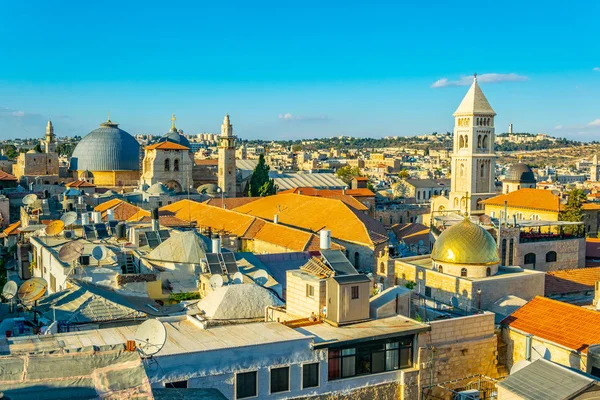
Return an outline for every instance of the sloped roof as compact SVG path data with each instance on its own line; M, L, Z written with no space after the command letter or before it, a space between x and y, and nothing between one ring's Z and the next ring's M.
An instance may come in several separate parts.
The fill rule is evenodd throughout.
M244 319L264 318L264 311L267 306L281 306L285 304L271 291L253 283L247 284L236 284L223 286L216 289L198 302L197 305L198 309L202 310L208 318L221 320Z
M0 170L0 181L17 181L17 178L13 175L6 172Z
M299 187L312 187L325 189L338 188L342 188L348 186L346 183L341 180L333 173L316 173L312 174L306 173L280 173L277 171L269 171L269 178L274 179L274 181L280 190L284 190Z
M247 197L225 198L216 197L208 199L205 203L212 206L231 210L235 208L254 201L261 197Z
M519 208L523 208L548 211L556 212L564 210L564 205L560 204L560 198L549 190L528 188L523 188L515 191L490 198L482 201L483 205L491 205L504 206L506 200L508 207Z
M6 237L11 235L15 235L19 233L19 229L21 225L21 221L17 221L7 226L2 233L3 237Z
M187 147L183 145L169 141L163 141L146 147L145 150L189 150L189 147Z
M206 257L206 247L200 235L195 231L188 231L174 234L151 251L146 257L146 259L167 262L193 264L200 264Z
M112 199L108 201L100 204L94 208L94 211L101 212L102 218L103 220L107 220L107 210L112 209L114 210L114 219L120 221L124 221L128 220L133 216L142 211L146 211L140 208L120 199Z
M387 233L382 225L368 216L353 209L340 200L292 194L283 194L263 198L235 209L237 212L256 216L269 221L273 220L275 213L279 216L279 223L318 233L321 229L330 229L334 238L351 242L371 245L378 242L387 240Z
M304 187L302 188L297 188L281 191L277 193L279 195L292 193L301 195L322 197L335 199L340 200L359 211L366 211L370 209L352 196L348 194L344 195L342 189L335 190L331 189L318 189L310 187ZM372 196L375 196L374 193L370 192Z
M93 184L83 180L75 180L77 181L70 182L64 185L67 187L72 188L70 187L76 188L95 187L97 186Z
M559 294L565 294L582 292L587 291L593 291L595 286L595 282L600 280L600 267L593 267L589 268L583 268L552 271L546 273L545 280L545 296L549 296Z
M586 354L590 345L600 343L600 312L543 297L537 296L503 320L501 324L533 335Z
M482 91L478 83L476 77L471 86L457 109L453 115L455 116L460 115L487 114L496 115Z

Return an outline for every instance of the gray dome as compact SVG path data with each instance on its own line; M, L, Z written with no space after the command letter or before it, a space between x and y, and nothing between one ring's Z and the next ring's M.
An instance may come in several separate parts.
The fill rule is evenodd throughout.
M219 190L220 190L218 184L214 184L210 183L212 184L204 184L198 187L197 190L199 194L205 194L210 196L214 196L220 193Z
M163 183L159 182L157 182L149 187L146 192L149 194L158 194L156 195L165 194L169 194L169 190L167 188Z
M504 181L512 181L524 183L537 183L533 172L530 167L523 163L518 163L512 165L507 172Z
M191 146L189 140L184 136L175 130L172 129L166 134L159 139L159 142L162 142L167 141L179 144L189 148L191 151Z
M134 137L125 131L118 128L118 124L112 123L110 120L101 124L99 128L91 132L79 142L73 152L70 164L70 170L108 171L139 170L140 154L140 146Z

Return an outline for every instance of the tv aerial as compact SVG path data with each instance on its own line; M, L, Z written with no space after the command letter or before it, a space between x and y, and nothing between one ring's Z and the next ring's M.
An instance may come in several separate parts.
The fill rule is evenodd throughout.
M98 262L98 266L99 266L101 261L107 258L109 254L107 248L101 245L100 245L93 247L91 254L94 259Z
M75 223L78 218L77 212L71 211L62 215L60 219L64 224L66 226L70 226L74 223Z
M45 228L46 237L47 236L53 237L62 233L65 227L65 223L61 220L56 220L52 222Z
M233 284L242 284L243 282L243 274L239 271L235 273L232 278Z
M17 292L17 296L21 303L25 304L29 304L34 303L41 298L45 294L48 287L48 284L45 279L38 277L34 277L24 282L19 288Z
M141 324L136 331L134 341L135 339L136 348L143 358L149 358L158 353L163 347L166 342L167 336L167 332L163 323L156 319L150 319Z
M212 275L209 281L209 284L213 290L214 290L223 286L223 279L221 275L220 275L214 274L216 275Z
M254 278L255 283L261 286L263 286L267 283L268 279L268 275L266 271L261 269L262 270L258 270L255 275Z
M84 251L84 243L77 241L72 241L64 245L59 251L58 256L59 260L66 263L71 264L71 269L68 271L67 276L70 276L75 266L73 263L81 257Z
M8 281L4 286L2 290L2 295L5 299L9 301L9 310L12 314L13 310L13 299L17 293L18 289L17 283L14 281Z
M33 194L29 194L23 197L22 202L24 205L29 206L36 202L38 200L38 196L37 195L32 193Z

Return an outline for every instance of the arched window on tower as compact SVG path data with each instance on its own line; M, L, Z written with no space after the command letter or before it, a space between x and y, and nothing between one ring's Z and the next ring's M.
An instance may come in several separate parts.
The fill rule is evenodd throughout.
M463 135L460 135L459 140L459 148L463 148L465 147L464 144L464 139Z
M481 138L482 139L481 135L478 135L477 146L477 148L481 148L482 146L482 142Z
M179 171L179 159L175 159L174 162L174 171Z
M482 141L482 148L487 149L488 147L488 136L486 135L484 135Z
M466 268L462 268L461 271L461 277L467 277L467 270Z
M465 136L465 147L468 147L468 136Z
M166 160L165 158L164 165L164 170L166 171L170 171L170 160L168 157Z
M460 176L463 177L464 175L464 171L465 167L463 163L461 163L460 166Z
M501 265L506 266L506 247L507 241L506 239L502 239L501 252Z
M483 179L485 172L485 165L482 163L480 167L480 175Z

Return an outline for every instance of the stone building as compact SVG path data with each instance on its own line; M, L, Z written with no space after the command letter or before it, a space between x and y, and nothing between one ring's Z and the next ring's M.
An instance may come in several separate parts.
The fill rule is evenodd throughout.
M236 137L233 134L233 129L228 115L226 115L221 128L220 142L218 152L218 163L219 167L218 174L218 186L223 192L225 197L236 197L236 171L235 148Z
M34 182L38 176L41 184L56 184L60 182L58 154L56 152L56 140L52 123L48 121L44 145L45 153L39 153L32 149L25 153L20 153L15 164L12 166L13 170L13 175L24 184Z

